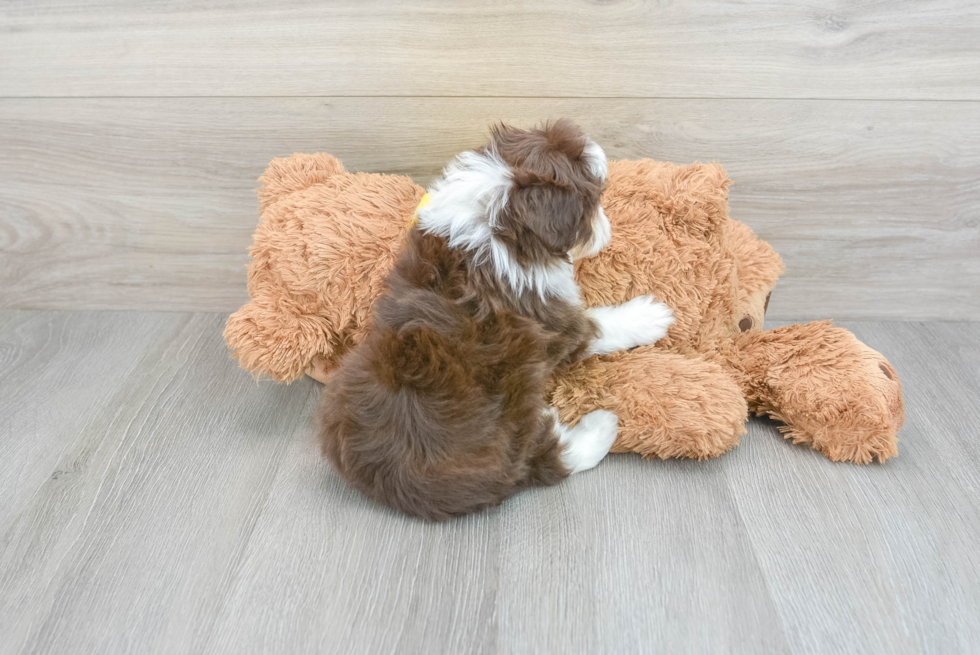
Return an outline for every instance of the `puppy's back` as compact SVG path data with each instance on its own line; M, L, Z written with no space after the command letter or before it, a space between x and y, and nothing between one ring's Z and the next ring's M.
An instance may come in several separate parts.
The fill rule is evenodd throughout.
M467 268L459 252L449 248L442 237L416 233L388 281L389 290L378 304L368 341L347 356L327 384L319 412L320 432L325 454L351 484L370 497L406 513L429 520L441 520L494 506L525 484L553 484L568 475L560 462L551 419L542 413L544 385L551 369L539 328L533 321L507 310L488 312L476 299L468 300Z

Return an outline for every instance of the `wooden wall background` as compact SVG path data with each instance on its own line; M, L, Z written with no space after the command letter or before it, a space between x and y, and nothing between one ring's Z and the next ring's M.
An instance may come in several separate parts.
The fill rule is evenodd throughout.
M404 173L428 182L452 154L480 142L488 122L501 119L524 124L559 115L577 118L615 158L652 157L682 163L717 159L733 177L732 213L773 243L788 267L769 309L773 318L980 319L980 2L969 0L895 1L821 0L505 1L365 0L248 2L7 0L0 5L0 308L233 310L245 300L245 254L257 219L253 187L269 159L299 151L328 151L341 157L350 169Z

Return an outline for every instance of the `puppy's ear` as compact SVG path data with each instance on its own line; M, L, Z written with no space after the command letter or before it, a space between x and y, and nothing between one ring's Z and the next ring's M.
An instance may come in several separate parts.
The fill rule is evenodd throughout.
M584 198L570 185L553 178L547 179L536 173L521 169L513 170L514 180L505 205L499 214L496 229L497 235L526 260L539 260L547 256L565 256L575 244L588 239L590 235L581 234L583 229L590 229L590 222L582 220L584 212Z
M521 130L502 125L493 128L492 147L511 168L512 184L501 210L490 226L517 256L525 261L540 261L550 257L564 257L576 244L588 242L593 234L591 216L598 204L604 178L597 169L590 142L578 126L568 120L558 120L530 130Z

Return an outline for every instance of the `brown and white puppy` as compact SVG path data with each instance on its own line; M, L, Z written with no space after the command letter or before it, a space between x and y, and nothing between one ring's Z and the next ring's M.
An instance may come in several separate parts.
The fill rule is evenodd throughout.
M498 126L489 145L457 156L431 190L431 202L419 212L419 218L376 306L371 333L365 342L346 356L325 387L318 418L324 452L350 484L372 498L408 514L430 520L442 520L496 505L525 486L555 484L572 473L594 467L607 453L616 437L617 417L608 411L593 411L571 429L561 425L545 397L546 382L557 367L578 357L652 343L663 337L674 318L667 307L643 296L621 306L588 311L581 305L571 258L594 255L610 240L610 227L599 203L608 168L604 152L571 122L559 121L530 131Z

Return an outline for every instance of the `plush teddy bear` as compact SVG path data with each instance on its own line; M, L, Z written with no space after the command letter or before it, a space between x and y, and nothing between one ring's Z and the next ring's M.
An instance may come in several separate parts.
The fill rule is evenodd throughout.
M905 418L900 381L887 359L829 321L762 329L769 296L784 266L778 256L746 226L728 217L728 178L719 164L682 166L643 160L611 162L602 204L612 224L612 242L599 255L576 263L576 275L587 306L617 305L641 294L651 294L671 307L677 319L666 337L654 345L577 362L555 377L551 394L563 421L572 423L595 408L616 412L621 422L613 452L635 451L646 457L714 458L738 444L749 410L778 419L787 438L822 452L832 460L865 463L897 455L897 433ZM252 300L228 319L225 340L244 368L286 383L306 374L322 382L343 354L366 337L374 300L382 293L384 277L393 264L424 192L406 177L348 172L330 154L298 155L274 160L259 182L261 221L255 234L247 285Z

